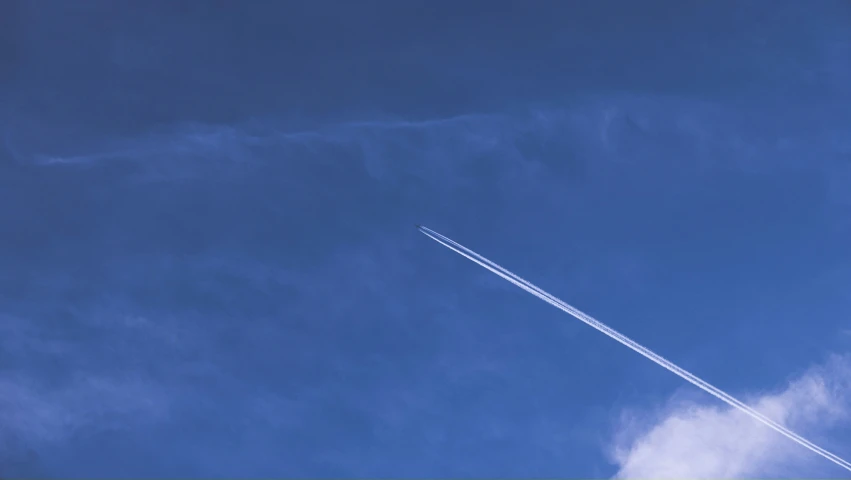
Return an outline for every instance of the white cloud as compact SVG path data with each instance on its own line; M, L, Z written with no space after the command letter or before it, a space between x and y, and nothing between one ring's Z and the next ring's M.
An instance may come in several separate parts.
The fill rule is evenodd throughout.
M619 468L615 478L732 478L797 474L837 474L829 462L735 410L715 403L708 399L700 401L673 399L661 413L648 421L633 413L623 414L611 453ZM764 414L796 431L817 444L845 458L851 453L848 448L838 449L812 437L849 420L851 416L851 356L837 356L821 367L812 369L794 381L782 392L764 394L744 399Z

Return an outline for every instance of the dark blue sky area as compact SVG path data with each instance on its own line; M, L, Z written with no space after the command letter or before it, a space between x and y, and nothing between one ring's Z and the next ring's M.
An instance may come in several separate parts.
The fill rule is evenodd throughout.
M710 403L668 372L423 237L413 227L420 222L486 255L726 390L747 396L780 389L807 368L851 351L851 254L851 5L843 1L531 1L115 1L0 1L0 475L39 477L608 477L630 471L612 451L621 440L624 412L652 410L684 391ZM807 427L840 455L851 452L851 435L818 422ZM828 463L788 474L837 476Z

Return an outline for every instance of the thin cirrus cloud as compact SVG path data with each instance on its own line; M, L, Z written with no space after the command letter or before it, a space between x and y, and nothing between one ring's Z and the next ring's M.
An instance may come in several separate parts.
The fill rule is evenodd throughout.
M168 395L162 386L150 381L143 375L118 374L93 367L91 348L85 348L60 334L38 326L33 321L9 315L0 315L0 347L5 353L5 370L0 379L0 444L8 447L17 443L31 446L63 441L82 431L130 427L136 422L166 418L170 409ZM43 365L62 365L54 370L53 378L30 375L16 365Z
M833 177L842 167L848 148L845 132L832 128L829 112L816 121L806 112L781 120L743 108L727 108L683 97L626 94L602 97L590 95L570 106L529 109L502 113L478 113L438 119L411 121L394 119L344 122L310 130L292 131L259 121L236 126L186 125L173 130L105 142L93 152L65 151L41 152L16 139L15 132L7 133L6 146L20 158L41 166L89 166L106 163L129 163L137 165L136 178L159 181L238 174L264 165L348 154L374 179L394 183L407 176L440 178L444 184L463 186L461 170L484 154L492 164L509 171L521 165L528 176L539 160L536 149L548 148L566 162L572 157L586 157L584 171L596 171L608 163L656 163L663 167L661 158L678 158L665 168L705 168L714 167L759 170L808 166L829 169ZM664 141L666 155L661 156L657 146Z
M413 176L434 190L462 189L472 181L471 168L478 157L486 156L498 182L526 182L538 186L546 177L547 159L581 157L582 167L574 172L585 178L608 174L613 163L654 170L679 169L698 175L701 167L758 170L820 168L826 178L839 178L831 175L837 167L832 158L848 149L841 132L803 121L754 119L750 113L677 98L625 96L594 99L572 106L502 114L474 114L430 121L347 122L297 134L266 126L187 126L155 134L105 142L94 150L39 152L11 135L8 141L19 161L27 158L44 169L85 169L109 166L109 170L130 174L118 180L151 182L238 180L241 175L255 175L270 166L289 174L276 177L276 186L305 180L301 165L311 164L318 174L335 173L346 160L362 169L360 180L402 185ZM737 414L701 404L671 407L666 415L650 425L644 419L628 441L618 441L617 457L621 477L702 477L757 475L779 469L815 464L820 460L798 450L794 444ZM4 401L16 421L5 431L39 433L27 443L42 444L44 440L65 438L80 430L157 416L169 411L166 393L143 382L144 374L130 383L100 372L90 372L93 378L69 377L60 386L47 386L32 379L8 377ZM809 401L801 399L818 392L817 384L796 383L783 393L756 398L767 405L778 403L777 418L797 411ZM843 395L830 396L814 416L793 420L803 431L820 429L842 421ZM4 338L19 340L8 348L37 349L43 357L79 358L69 343L44 338L42 343L26 346L19 341L39 336L19 329ZM148 332L150 340L127 343L137 349L147 347L172 353L170 338L179 337L180 329ZM174 272L162 266L164 274L142 275L156 263L147 257L138 271L127 268L123 274L140 284L174 276ZM292 285L292 276L278 277L274 268L243 274L256 280L258 291L264 282ZM144 314L127 307L135 315L121 327L132 331L145 330ZM352 310L353 294L327 309L340 314ZM314 281L321 286L304 290L315 295L330 285L330 281ZM196 333L194 320L182 324L190 338ZM224 302L235 295L231 286L217 299ZM730 442L730 435L748 440L743 448ZM110 288L119 276L114 266L109 268ZM356 267L369 273L374 268L366 261ZM809 378L834 379L826 373L813 373ZM210 348L203 340L197 348L203 354ZM841 180L832 191L840 199ZM322 162L327 162L336 168L322 171ZM765 452L789 452L781 455L766 456ZM404 302L392 307L404 313ZM246 268L244 261L228 268ZM131 399L148 398L146 402L127 402ZM194 261L194 257L180 257L182 262ZM199 280L210 281L202 270ZM142 188L132 194L150 193Z

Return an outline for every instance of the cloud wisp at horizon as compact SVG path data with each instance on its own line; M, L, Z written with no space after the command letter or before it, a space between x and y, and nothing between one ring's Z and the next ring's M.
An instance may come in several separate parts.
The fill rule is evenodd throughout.
M780 434L845 469L851 472L851 463L836 455L818 446L723 391L676 365L668 360L575 308L484 257L456 242L426 227L418 226L419 230L430 238L521 288L567 313L633 350L729 405L744 413Z

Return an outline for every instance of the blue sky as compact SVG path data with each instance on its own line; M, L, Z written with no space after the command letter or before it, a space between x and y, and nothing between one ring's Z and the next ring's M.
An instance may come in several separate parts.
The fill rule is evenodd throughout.
M470 1L153 2L44 0L0 5L0 475L45 477L689 477L840 477L844 471L740 415L645 359L420 235L413 226L420 222L484 254L845 458L851 457L851 254L851 66L851 10L845 1L721 1L701 6L679 1L516 2Z

